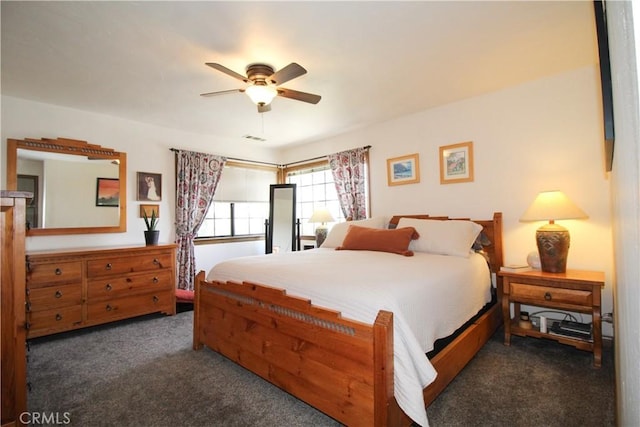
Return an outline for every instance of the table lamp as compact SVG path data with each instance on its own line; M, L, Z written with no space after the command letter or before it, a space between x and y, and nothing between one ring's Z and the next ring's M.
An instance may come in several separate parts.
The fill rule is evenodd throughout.
M316 241L316 247L320 247L326 238L328 233L328 229L326 226L326 222L335 222L335 220L327 208L319 208L314 211L309 221L311 223L320 223L320 225L316 227L315 231Z
M523 222L548 220L549 222L536 230L536 240L540 258L541 270L545 272L560 273L566 272L566 265L570 240L569 230L555 223L555 220L574 219L584 219L589 217L560 191L546 191L539 194L519 220Z

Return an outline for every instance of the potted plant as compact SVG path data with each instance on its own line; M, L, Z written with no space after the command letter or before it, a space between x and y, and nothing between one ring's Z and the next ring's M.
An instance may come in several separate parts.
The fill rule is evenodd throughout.
M159 238L159 230L156 229L158 218L157 219L155 208L152 212L150 219L148 216L146 210L143 212L143 216L147 230L144 232L146 245L157 245Z

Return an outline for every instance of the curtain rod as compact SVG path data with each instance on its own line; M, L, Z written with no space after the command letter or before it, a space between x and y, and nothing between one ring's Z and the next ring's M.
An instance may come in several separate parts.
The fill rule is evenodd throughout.
M322 159L327 157L326 155L324 156L320 156L313 158L308 159L285 164L279 164L267 162L258 161L236 158L223 156L229 160L236 161L267 165L274 166L280 168L285 168L292 165L301 164L313 161ZM371 148L371 145L368 145L361 148L367 149L367 150ZM176 152L180 150L174 148L170 148L171 151Z
M248 162L258 164L268 165L272 166L281 167L284 166L279 164L274 163L259 161L249 160L231 157L223 156L224 157L229 160L236 161L244 162ZM177 152L181 150L174 148L170 148L170 151Z
M308 159L294 162L282 165L284 167L285 167L293 165L302 164L313 161L322 159L327 157L327 155L323 156L320 156L313 158ZM362 148L368 150L371 148L371 144L366 146L360 148ZM344 150L347 151L349 150Z

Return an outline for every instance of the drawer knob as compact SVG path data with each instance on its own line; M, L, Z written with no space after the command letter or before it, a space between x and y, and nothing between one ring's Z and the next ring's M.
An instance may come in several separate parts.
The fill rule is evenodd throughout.
M62 315L58 313L57 313L55 317L56 321L58 321L62 320Z
M55 298L61 298L62 296L62 292L58 290L57 290L55 294Z
M158 277L154 277L153 279L153 283L156 283L156 285L159 281Z
M158 259L156 258L154 258L153 263L157 265L160 263Z
M105 288L107 291L111 291L112 290L112 286L111 284L107 284L105 287Z
M112 269L112 265L111 263L107 263L105 267L106 270L110 270Z
M62 274L62 270L60 268L56 268L55 271L55 275L59 276L60 275Z
M26 302L25 306L26 312L30 312L31 310L31 304L30 302Z
M106 309L105 307L106 311L112 311L112 306L108 304L107 303Z
M154 295L153 298L153 302L156 303L160 300L159 299L158 297Z
M546 292L544 296L544 299L548 301L552 300L552 296L550 292Z

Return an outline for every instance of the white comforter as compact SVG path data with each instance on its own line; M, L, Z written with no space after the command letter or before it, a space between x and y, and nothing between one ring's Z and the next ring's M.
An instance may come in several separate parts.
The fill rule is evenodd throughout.
M428 422L422 394L423 388L434 381L437 374L425 354L432 349L435 340L449 335L480 310L490 299L491 279L485 259L476 253L467 258L417 252L411 257L381 252L363 251L339 251L319 248L305 251L244 257L219 263L208 273L207 280L224 280L249 281L286 289L287 294L310 299L315 305L341 311L344 317L372 324L381 308L394 313L394 393L400 407L418 425L427 426Z

